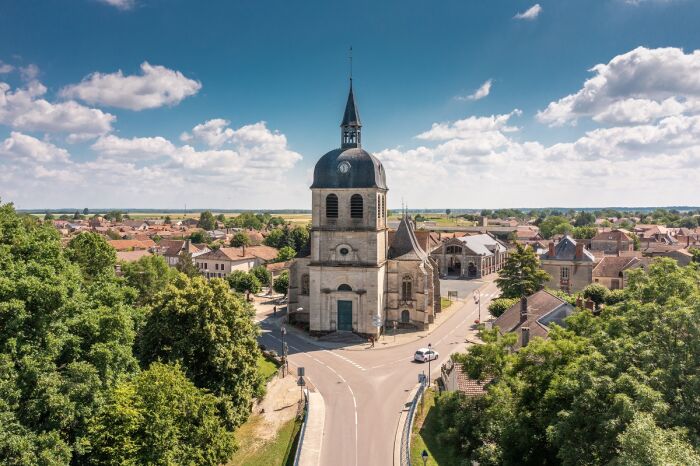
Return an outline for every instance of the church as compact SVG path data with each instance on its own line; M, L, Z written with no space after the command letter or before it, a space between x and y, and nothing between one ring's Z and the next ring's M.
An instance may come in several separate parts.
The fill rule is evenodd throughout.
M397 326L401 328L426 329L440 309L439 265L421 247L416 237L412 219L404 213L390 244L387 223L387 199L388 189L384 167L376 157L362 149L360 115L355 101L351 79L349 93L341 125L341 146L323 155L315 165L312 186L312 220L309 249L299 253L290 266L288 304L290 322L306 324L311 334L320 335L341 331L353 332L365 336L378 336L387 328Z

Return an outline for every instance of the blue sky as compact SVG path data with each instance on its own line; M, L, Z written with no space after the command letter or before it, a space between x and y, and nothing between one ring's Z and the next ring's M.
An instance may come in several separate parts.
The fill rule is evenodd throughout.
M403 199L413 207L465 207L639 205L694 204L700 193L694 182L700 162L699 86L696 81L700 65L699 2L693 0L419 1L200 2L177 0L6 1L0 9L0 80L5 97L0 103L0 196L22 208L61 207L138 207L309 208L310 173L317 158L338 145L340 120L348 85L348 47L353 46L355 89L364 126L363 145L386 163L392 208ZM596 75L604 84L590 82L591 92L578 94ZM588 71L597 64L611 65L602 71Z

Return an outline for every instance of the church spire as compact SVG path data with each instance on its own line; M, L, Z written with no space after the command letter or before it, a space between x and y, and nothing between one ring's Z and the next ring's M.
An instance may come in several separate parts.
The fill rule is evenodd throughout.
M350 87L344 115L341 124L341 138L342 148L357 148L361 147L361 123L359 113L355 102L352 83L352 71L351 71L350 78ZM350 55L351 70L352 68L352 55ZM352 53L352 49L350 49L350 53Z

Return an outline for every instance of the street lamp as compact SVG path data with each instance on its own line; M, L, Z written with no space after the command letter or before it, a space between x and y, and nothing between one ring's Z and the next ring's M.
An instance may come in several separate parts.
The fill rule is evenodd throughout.
M481 322L481 308L480 293L480 289L476 291L475 291L473 295L474 300L475 304L478 304L478 318L476 322L478 324L482 323ZM478 292L478 297L477 295Z
M283 324L281 327L282 344L283 358L283 373L285 376L287 371L288 373L288 359L287 361L288 349L287 344L285 338L287 332L285 327Z
M426 466L429 455L427 451L427 450L424 449L421 455L422 461L423 459L424 466Z
M430 342L428 345L428 361L429 365L428 376L428 387L430 387L431 368L432 352L432 346Z

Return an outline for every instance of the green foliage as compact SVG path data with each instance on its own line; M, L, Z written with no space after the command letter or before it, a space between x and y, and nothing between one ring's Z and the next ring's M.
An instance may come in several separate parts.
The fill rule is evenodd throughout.
M240 293L244 293L247 297L251 293L260 293L262 285L256 274L239 270L235 270L225 278L232 289Z
M290 247L297 252L307 248L310 236L308 227L296 226L290 229L286 224L284 227L271 230L264 239L263 244L280 249L286 247Z
M529 247L518 244L515 250L510 252L504 266L499 272L499 277L496 282L504 298L518 298L524 295L529 295L541 289L545 283L549 280L549 275L539 267L539 261L533 250Z
M540 232L545 239L549 239L555 234L565 234L572 230L572 227L569 221L566 217L556 215L552 215L544 219L539 225Z
M573 228L572 234L575 239L591 239L596 236L598 231L596 227L590 226L578 226Z
M182 273L191 278L197 277L202 275L200 270L197 267L194 261L190 252L186 250L184 250L179 253L178 261L175 268L178 272Z
M496 318L500 316L507 310L520 300L518 298L498 298L492 300L488 307L489 313Z
M213 215L211 211L207 210L200 213L200 216L196 227L209 231L214 230L216 226L216 220Z
M285 270L278 276L274 280L273 285L273 289L276 293L280 294L287 295L289 284L289 273Z
M124 217L124 215L121 211L116 210L112 211L111 211L104 215L105 220L113 221L118 223L123 221Z
M697 267L679 267L672 259L659 259L645 270L630 270L628 284L618 304L607 306L598 317L582 309L567 319L567 330L552 325L548 340L533 338L527 346L514 353L509 351L507 338L516 339L514 334L500 336L494 331L482 331L483 345L472 346L467 354L455 356L471 377L486 380L493 377L485 396L469 399L459 396L449 402L454 406L441 412L446 426L452 426L445 435L460 451L464 460L490 464L554 464L573 465L596 464L629 465L697 464L700 445L700 375L700 274Z
M124 277L128 285L139 291L139 301L144 304L152 302L156 295L165 288L174 279L177 274L176 270L170 267L162 256L153 255L151 256L145 256L134 262L128 263L123 263L121 268Z
M275 261L278 262L285 262L290 260L294 258L296 254L296 252L293 248L289 246L285 246L278 251L278 253L277 257Z
M271 230L263 240L263 244L272 247L279 249L287 245L287 235L284 228L276 228Z
M192 243L199 244L203 244L208 243L210 242L210 238L204 230L197 230L190 234L189 239Z
M102 465L177 464L218 465L226 462L236 450L234 435L224 425L218 415L218 399L195 386L182 372L180 367L155 362L148 369L130 380L121 381L110 390L105 403L90 423L89 430L92 441L89 463Z
M692 255L692 261L696 263L700 263L700 248L698 248L692 247L694 248L689 248L689 251Z
M591 212L581 211L575 217L574 222L574 226L579 227L589 226L594 225L596 220L596 216Z
M588 298L594 302L597 308L602 304L607 302L607 299L610 292L606 287L600 284L596 283L592 283L583 289L583 297Z
M54 220L55 218L55 216L51 213L47 211L44 216L44 220L47 221Z
M101 275L113 273L116 262L116 251L106 240L103 236L92 232L82 232L69 241L66 251L67 257L73 262L80 266L84 276L89 279L96 278Z
M271 282L272 276L271 272L263 266L257 266L250 269L250 273L254 275L262 285L268 286Z
M234 234L230 242L230 246L234 247L238 247L249 246L251 242L249 237L244 231L239 231Z
M168 225L171 224L172 224L172 220L170 216L168 215L167 214L164 218L164 224Z
M219 408L228 428L233 428L244 422L250 411L253 397L263 389L262 380L257 369L257 359L260 353L257 343L258 327L253 323L251 306L229 290L228 284L219 279L206 280L201 277L190 279L181 275L158 295L144 328L140 344L141 362L146 366L156 361L179 363L188 377L197 387L209 390L219 398Z

